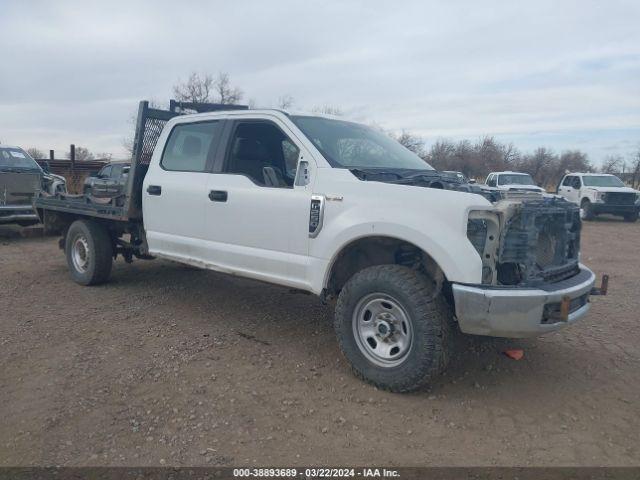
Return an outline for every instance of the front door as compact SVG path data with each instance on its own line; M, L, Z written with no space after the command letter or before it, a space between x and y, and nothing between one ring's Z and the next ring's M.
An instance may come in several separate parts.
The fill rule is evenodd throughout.
M268 120L249 120L233 122L223 163L217 172L208 176L208 200L205 210L205 236L208 242L207 251L207 261L223 270L229 269L247 276L305 289L310 283L307 278L309 233L308 229L311 194L311 185L295 185L296 170L303 147L295 141L284 125Z

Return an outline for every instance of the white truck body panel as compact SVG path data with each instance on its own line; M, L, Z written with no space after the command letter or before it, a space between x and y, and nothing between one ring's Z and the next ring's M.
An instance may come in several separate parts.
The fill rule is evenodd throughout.
M359 180L346 169L331 168L322 156L284 115L272 112L262 113L231 112L194 115L170 120L159 140L144 181L143 192L151 185L162 184L162 196L143 195L143 206L147 238L150 254L220 271L299 288L318 294L326 287L331 265L342 249L355 240L370 236L384 236L411 242L429 254L442 269L448 280L475 284L481 280L482 261L466 236L466 220L470 209L491 209L489 201L475 194ZM273 121L288 134L301 151L301 157L308 162L311 183L286 189L260 187L243 175L220 173L201 173L166 171L159 165L163 148L173 124L193 122L194 116L200 121L210 118L232 117L263 118ZM311 194L326 197L323 228L317 238L310 238L307 229ZM206 194L212 190L228 191L229 201L224 203L210 202Z

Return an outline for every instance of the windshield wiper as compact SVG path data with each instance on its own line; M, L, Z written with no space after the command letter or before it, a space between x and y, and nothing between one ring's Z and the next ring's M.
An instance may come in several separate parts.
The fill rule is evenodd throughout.
M398 173L389 171L381 170L365 170L354 168L348 169L361 180L366 180L371 177L386 176L394 176L398 181L404 177Z

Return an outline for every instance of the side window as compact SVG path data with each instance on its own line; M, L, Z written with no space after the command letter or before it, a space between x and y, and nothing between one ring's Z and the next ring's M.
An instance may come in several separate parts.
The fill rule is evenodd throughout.
M114 165L112 168L110 176L112 178L119 178L121 175L123 166L121 165Z
M224 171L230 173L244 175L260 186L280 188L292 188L294 182L295 172L300 151L296 145L275 125L269 122L248 122L239 122L231 139L228 155Z
M577 176L573 178L573 185L572 185L574 189L580 189L581 187L581 182L580 177Z
M496 185L495 181L495 177L492 173L487 180L487 182L486 182L488 186L495 187Z
M572 185L573 177L571 176L566 176L563 181L562 184L564 186L570 186Z
M214 154L220 139L221 121L209 121L187 124L179 124L174 127L171 132L163 153L160 164L164 170L190 172L205 172L207 167L207 160Z

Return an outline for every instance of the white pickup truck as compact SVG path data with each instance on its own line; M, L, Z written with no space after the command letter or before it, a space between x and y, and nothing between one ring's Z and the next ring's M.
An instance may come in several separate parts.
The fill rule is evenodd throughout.
M499 201L478 186L465 184L442 175L391 138L364 125L322 116L289 114L282 111L175 105L168 111L152 109L143 101L140 106L133 159L125 196L108 204L94 204L86 197L37 198L35 205L43 221L64 232L61 242L73 280L87 286L108 280L113 259L120 254L127 261L157 257L312 292L326 301L336 301L334 325L340 347L358 376L382 388L403 393L419 388L445 369L454 332L505 337L528 337L555 331L583 317L589 309L589 295L596 294L594 273L579 262L581 224L578 206L557 197L538 194L502 192ZM178 115L179 110L187 107L208 113Z
M501 191L532 191L542 193L546 192L543 188L538 186L533 179L530 174L510 171L505 171L501 172L493 172L488 175L484 183L489 187L495 188Z
M572 173L564 176L558 186L557 193L568 200L580 206L582 218L586 220L592 220L600 213L622 216L625 221L630 222L637 221L640 209L640 192L626 186L616 175L593 173Z

